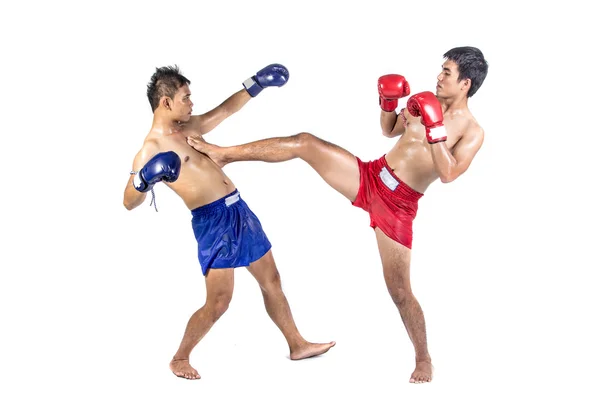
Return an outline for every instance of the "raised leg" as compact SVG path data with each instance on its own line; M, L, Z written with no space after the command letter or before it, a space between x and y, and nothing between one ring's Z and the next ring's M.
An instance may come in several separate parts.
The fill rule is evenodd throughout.
M188 142L192 147L208 156L221 167L229 163L240 161L259 161L275 163L300 158L309 164L330 186L350 200L354 201L358 192L360 183L360 173L356 157L346 150L336 145L319 138L309 133L304 132L292 136L269 138L241 145L228 147L221 147L208 143L200 137L189 137Z

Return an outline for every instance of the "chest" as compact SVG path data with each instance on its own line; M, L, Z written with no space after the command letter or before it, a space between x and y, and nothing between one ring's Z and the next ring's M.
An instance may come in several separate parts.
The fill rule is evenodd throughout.
M426 145L428 144L426 137L426 132L425 127L421 122L421 117L413 117L406 111L406 127L403 137L410 141L418 141ZM447 139L446 144L451 150L461 137L466 127L466 122L460 118L448 117L444 116L444 124L447 134Z
M198 160L202 155L190 146L189 146L187 142L186 135L177 133L164 138L162 140L160 144L163 151L173 151L177 153L181 160L183 167Z

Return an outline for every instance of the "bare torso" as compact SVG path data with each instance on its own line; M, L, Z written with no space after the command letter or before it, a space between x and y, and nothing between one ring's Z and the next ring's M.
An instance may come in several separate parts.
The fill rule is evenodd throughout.
M186 137L197 133L189 131L184 124L179 130L169 134L160 134L149 132L145 143L152 142L158 146L158 152L174 151L181 158L181 166L179 178L174 183L166 183L173 191L179 195L190 210L212 202L234 191L236 187L219 166L214 163L209 157L195 150L188 145Z
M426 141L425 128L420 121L421 117L412 117L407 110L403 109L403 113L406 118L406 126L405 131L394 146L386 155L386 160L397 176L409 186L420 193L424 193L431 183L439 177L435 169L431 153L431 145ZM446 145L451 153L466 130L472 123L476 123L470 112L463 110L444 114L444 123L447 133Z

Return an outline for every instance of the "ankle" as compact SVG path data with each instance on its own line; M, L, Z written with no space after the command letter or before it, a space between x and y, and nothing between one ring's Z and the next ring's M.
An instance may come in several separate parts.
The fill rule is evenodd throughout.
M416 357L416 363L431 363L431 357L427 354L428 355L420 356Z
M299 338L295 338L290 340L288 340L288 345L290 349L291 352L295 351L305 346L308 342L302 338L300 336Z

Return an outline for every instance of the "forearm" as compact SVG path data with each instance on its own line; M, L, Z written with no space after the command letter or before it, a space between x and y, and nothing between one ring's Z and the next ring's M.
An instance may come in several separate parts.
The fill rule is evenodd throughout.
M232 95L228 98L222 103L218 106L223 109L227 115L231 115L237 112L252 98L245 89L242 89Z
M133 187L133 175L131 175L125 190L123 204L127 210L132 210L140 205L144 202L146 197L146 193L140 192Z
M441 141L441 142L430 144L431 148L431 152L435 168L440 178L443 183L448 183L454 180L458 176L457 165L457 161L451 153L446 145L445 141Z
M383 135L388 137L392 132L396 124L397 118L398 116L395 111L387 112L382 110L380 114L380 123Z

